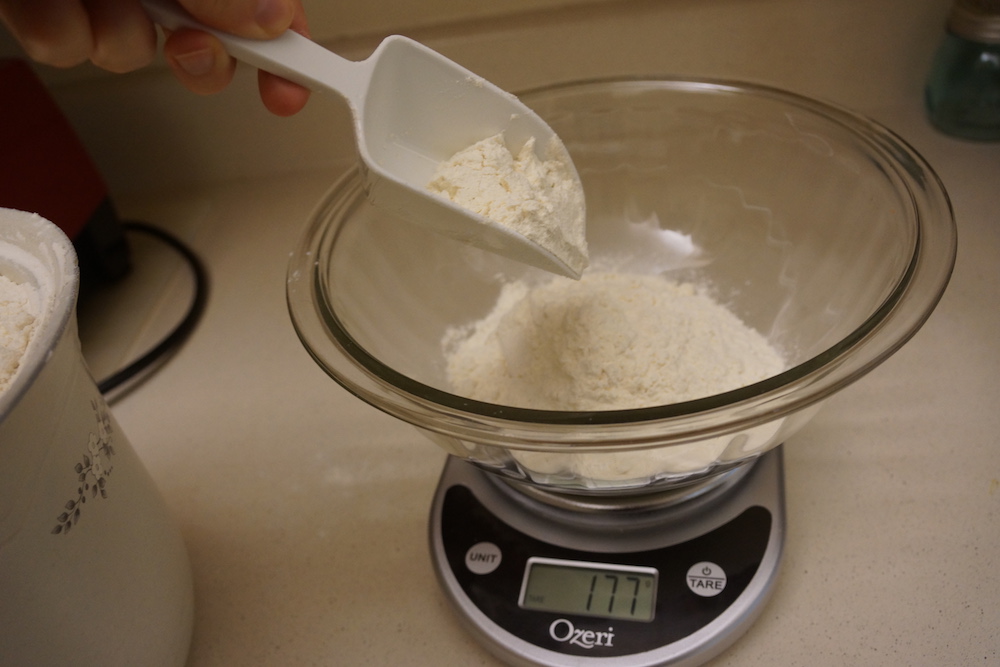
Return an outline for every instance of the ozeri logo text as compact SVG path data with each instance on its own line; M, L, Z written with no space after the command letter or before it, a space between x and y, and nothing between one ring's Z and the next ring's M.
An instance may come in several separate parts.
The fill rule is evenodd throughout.
M613 647L614 629L609 627L607 631L600 631L578 628L569 620L560 618L552 622L549 627L549 634L552 639L561 643L566 643L587 649L592 649L596 647Z

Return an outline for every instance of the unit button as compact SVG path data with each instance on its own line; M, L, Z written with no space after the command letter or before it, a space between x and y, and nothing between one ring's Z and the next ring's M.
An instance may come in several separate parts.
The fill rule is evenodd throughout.
M701 597L714 597L723 591L727 582L727 577L723 569L715 563L704 561L695 564L689 568L686 577L687 584L690 590Z
M500 564L502 557L501 549L495 544L488 542L481 542L472 546L467 552L465 558L465 562L467 569L473 573L482 575L491 573L496 570Z

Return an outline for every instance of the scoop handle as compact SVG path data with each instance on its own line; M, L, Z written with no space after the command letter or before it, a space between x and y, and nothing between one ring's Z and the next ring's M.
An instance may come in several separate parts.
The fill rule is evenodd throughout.
M206 26L197 20L174 0L142 0L143 7L152 20L168 30L191 28L209 33L219 39L234 58L260 69L282 77L315 91L332 91L346 98L355 106L362 99L367 88L371 69L366 61L357 62L344 59L309 39L291 30L271 40L256 40L241 37Z

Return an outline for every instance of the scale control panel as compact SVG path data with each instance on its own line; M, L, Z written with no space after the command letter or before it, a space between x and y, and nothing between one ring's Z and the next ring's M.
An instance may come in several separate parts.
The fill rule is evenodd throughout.
M772 521L771 511L759 506L749 507L740 516L707 534L680 544L649 551L597 554L556 546L527 536L499 520L464 486L456 485L447 490L442 513L442 534L448 565L463 593L499 627L533 645L569 655L594 656L617 656L646 652L687 637L715 620L744 592L763 560Z

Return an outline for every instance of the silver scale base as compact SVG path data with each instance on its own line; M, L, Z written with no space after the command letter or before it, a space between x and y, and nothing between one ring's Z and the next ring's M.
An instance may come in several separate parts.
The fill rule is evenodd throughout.
M679 500L644 502L636 497L597 500L524 489L452 456L448 458L433 502L429 526L432 558L439 582L469 630L496 656L510 665L622 667L700 665L722 652L751 626L770 596L780 565L785 533L785 519L782 447L776 447L743 469L727 474L727 480ZM597 574L617 585L619 575L637 583L641 573L646 591L639 597L648 606L645 617L631 617L604 599L600 611L583 610L587 592L559 589L559 596L537 594L527 575L539 563L572 581L590 578L590 599Z

